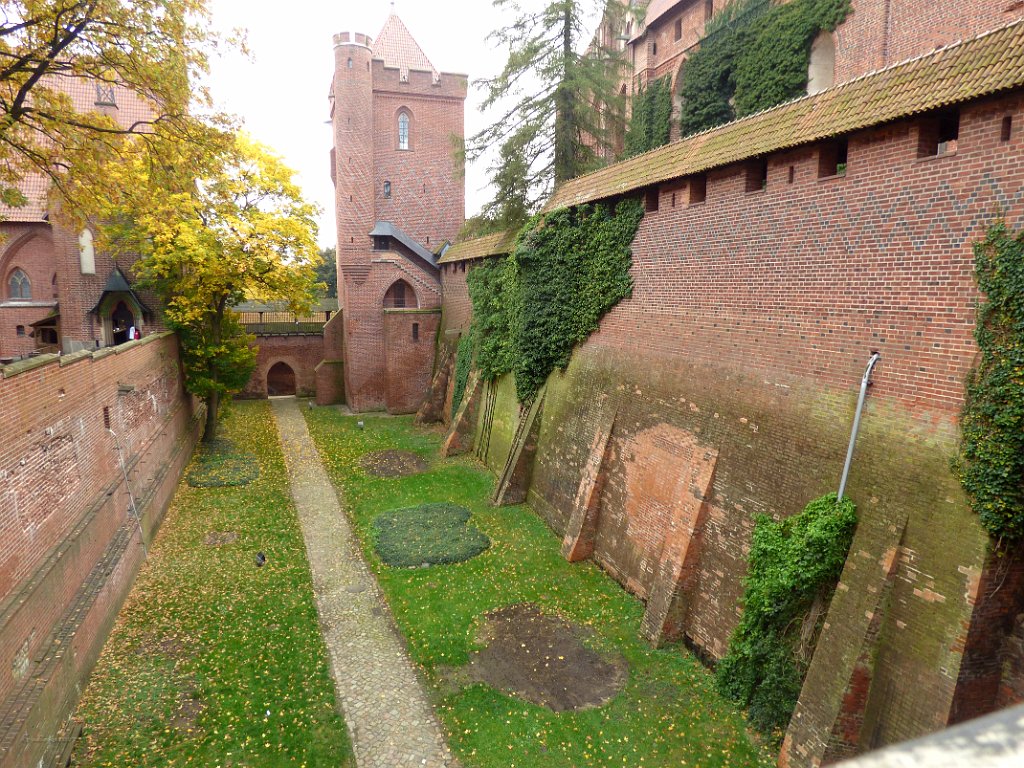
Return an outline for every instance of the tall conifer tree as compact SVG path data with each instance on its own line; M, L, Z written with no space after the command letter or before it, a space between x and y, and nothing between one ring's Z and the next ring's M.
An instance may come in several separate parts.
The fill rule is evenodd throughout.
M477 82L487 91L483 109L498 108L495 122L469 139L466 151L468 159L480 158L490 147L500 147L499 157L490 169L497 196L487 209L491 216L509 226L517 226L558 183L595 169L604 149L613 142L613 126L620 122L624 103L617 90L623 64L621 53L594 40L587 46L585 22L599 8L610 14L625 13L625 6L615 0L535 0L529 8L514 0L494 0L494 6L515 12L514 21L492 33L490 39L509 51L507 62L499 75Z

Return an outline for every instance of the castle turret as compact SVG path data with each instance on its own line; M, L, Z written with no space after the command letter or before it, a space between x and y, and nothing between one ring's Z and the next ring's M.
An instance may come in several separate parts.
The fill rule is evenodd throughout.
M373 110L371 37L358 33L341 33L334 36L335 71L331 94L331 114L334 138L332 173L335 184L336 217L338 234L337 261L340 276L345 268L354 266L362 260L358 255L367 253L368 235L374 225L373 134ZM344 297L338 293L344 306Z
M346 402L356 411L384 408L397 413L415 411L430 385L433 366L433 343L440 316L440 284L435 252L455 237L464 220L464 183L453 153L453 138L462 139L467 76L438 72L396 14L390 15L376 41L362 34L342 33L334 37L335 69L331 92L334 139L332 170L336 193L338 287L344 325L341 348L325 350L325 361L342 364Z

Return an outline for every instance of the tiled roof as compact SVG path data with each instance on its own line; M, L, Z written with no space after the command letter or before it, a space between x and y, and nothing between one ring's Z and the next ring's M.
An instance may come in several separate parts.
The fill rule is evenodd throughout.
M0 206L0 220L20 222L34 222L43 221L48 209L49 180L40 173L27 173L18 186L28 199L27 205L15 208ZM151 119L154 115L153 108L132 91L120 85L113 85L113 94L116 107L103 107L110 116L126 129L137 122ZM99 99L95 81L56 76L51 76L42 81L46 87L69 94L76 111L86 113L100 109L96 103Z
M373 58L383 60L385 66L398 68L403 76L410 70L430 71L437 80L439 74L398 16L393 13L388 17L383 28L373 44L372 51Z
M437 256L391 222L383 221L377 221L373 230L368 234L372 237L382 236L395 239L427 265L434 272L438 270Z
M1024 21L1018 21L997 30L865 76L811 96L804 97L668 145L567 182L556 189L546 208L565 207L633 191L661 182L843 134L1024 86Z
M477 238L457 243L447 250L444 256L437 263L443 264L499 255L504 255L510 253L515 240L516 233L509 231Z

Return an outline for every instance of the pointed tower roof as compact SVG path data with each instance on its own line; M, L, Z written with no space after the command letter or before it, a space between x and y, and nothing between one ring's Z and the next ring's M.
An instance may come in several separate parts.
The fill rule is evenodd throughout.
M385 66L399 68L402 80L406 79L409 69L432 72L435 80L439 79L439 74L398 16L392 12L373 44L372 51L373 58L382 60Z

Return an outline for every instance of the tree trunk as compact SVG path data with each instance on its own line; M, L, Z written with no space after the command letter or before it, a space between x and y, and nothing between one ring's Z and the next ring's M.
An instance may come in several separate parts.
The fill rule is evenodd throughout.
M568 82L570 71L573 65L572 55L573 10L570 3L565 3L562 21L562 62L561 81L556 88L555 99L555 125L554 158L556 184L575 177L577 173L576 164L576 118L574 112L574 101L575 95L572 91L572 85Z
M207 409L206 420L203 438L203 442L211 442L216 438L221 394L218 384L217 366L211 362L208 366L209 377L214 384L210 392L205 399ZM222 326L226 303L226 299L221 299L211 319L211 328L210 339L212 348L218 348L222 340Z
M207 409L203 439L203 442L210 442L215 439L216 435L218 421L220 398L220 393L217 391L213 391L206 397L205 401Z

